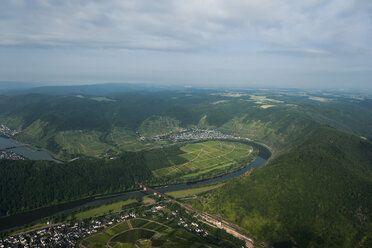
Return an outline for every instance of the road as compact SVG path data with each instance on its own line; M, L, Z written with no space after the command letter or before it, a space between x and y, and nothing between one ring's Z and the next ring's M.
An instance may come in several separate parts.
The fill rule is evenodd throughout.
M157 195L171 202L175 203L188 210L195 213L207 222L218 228L223 229L228 233L232 235L237 238L245 241L247 247L254 247L253 244L256 243L260 244L263 247L268 248L272 248L272 247L265 243L247 235L243 233L235 227L234 228L235 225L230 223L226 221L221 218L211 215L205 212L199 211L194 209L190 206L167 196L164 194L155 190L155 189L149 187L142 184L139 185L143 188L143 190L152 192L155 195Z
M17 148L25 147L25 145L20 145L22 146L14 146L10 147L0 148L0 151L4 151Z

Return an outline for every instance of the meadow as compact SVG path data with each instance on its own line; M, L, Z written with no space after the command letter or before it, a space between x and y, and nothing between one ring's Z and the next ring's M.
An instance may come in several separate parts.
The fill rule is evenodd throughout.
M182 198L194 195L199 194L213 190L218 188L224 185L224 183L220 183L220 184L211 185L203 187L193 188L185 190L176 191L170 192L168 192L165 194L174 198Z
M83 220L81 219L86 219L97 216L101 216L108 213L113 212L117 212L121 211L123 207L137 202L137 200L135 199L128 199L128 200L116 202L110 204L102 205L98 207L86 210L69 216L68 219L74 219L72 218Z

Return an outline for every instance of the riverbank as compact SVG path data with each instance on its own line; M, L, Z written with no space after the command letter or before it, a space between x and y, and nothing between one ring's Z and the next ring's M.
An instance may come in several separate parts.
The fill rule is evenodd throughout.
M52 161L58 163L63 163L63 162L54 158L49 154L44 151L35 150L26 145L12 139L5 137L0 137L0 149L8 149L8 151L11 151L24 157L28 159L35 160L47 160Z
M57 205L38 209L31 211L6 217L0 219L0 231L5 231L28 224L36 223L47 217L71 213L79 210L83 208L102 205L111 202L129 199L144 195L139 191L135 191L133 192L128 192L111 197L107 197L101 198L105 195L101 195L99 199L92 197L72 202ZM264 164L266 160L258 156L254 161L242 169L222 176L190 184L186 183L169 185L157 188L158 191L163 193L189 189L200 185L212 183L229 179L242 175L246 172L253 168L257 168Z

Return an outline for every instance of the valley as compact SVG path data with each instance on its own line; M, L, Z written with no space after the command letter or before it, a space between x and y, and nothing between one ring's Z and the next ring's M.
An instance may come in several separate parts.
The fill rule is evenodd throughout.
M44 150L65 162L61 164L40 160L0 160L2 194L0 198L0 223L34 211L45 209L46 215L35 215L32 221L53 218L76 211L81 211L87 206L97 206L117 200L126 200L135 197L143 197L139 191L138 183L142 183L178 199L198 210L217 216L247 231L251 237L274 247L368 247L371 240L370 201L372 146L370 141L371 103L367 95L356 101L354 97L336 92L323 94L316 92L246 90L239 92L220 92L216 90L195 90L191 92L173 91L154 92L145 94L129 93L106 95L104 100L95 96L69 95L52 97L48 95L0 96L0 122L11 130L21 130L11 138ZM59 206L70 203L68 207L57 210ZM77 218L93 218L87 214ZM119 241L109 244L120 247Z

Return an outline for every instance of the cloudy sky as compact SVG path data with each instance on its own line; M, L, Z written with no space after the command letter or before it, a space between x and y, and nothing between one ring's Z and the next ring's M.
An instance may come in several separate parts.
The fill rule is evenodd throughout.
M131 82L171 84L252 86L279 87L372 87L372 0L306 0L302 1L282 0L88 0L0 0L0 81L42 82L52 84L96 83L107 82Z

